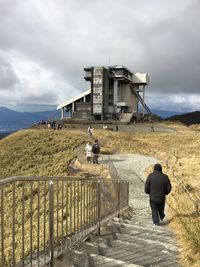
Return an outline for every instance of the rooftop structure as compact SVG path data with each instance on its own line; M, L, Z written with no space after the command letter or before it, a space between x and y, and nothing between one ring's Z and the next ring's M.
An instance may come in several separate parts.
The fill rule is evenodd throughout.
M114 119L124 121L130 121L134 115L137 115L139 111L139 103L142 107L142 113L151 113L148 107L145 103L145 88L149 83L149 76L145 73L133 73L127 68L121 65L105 67L89 67L84 69L85 73L85 80L90 82L90 89L73 98L66 101L58 106L58 109L61 109L61 118L65 118L65 112L66 110L71 117L82 119L101 120Z

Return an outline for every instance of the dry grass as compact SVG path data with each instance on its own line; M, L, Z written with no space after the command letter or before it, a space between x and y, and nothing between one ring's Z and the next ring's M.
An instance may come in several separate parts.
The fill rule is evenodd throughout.
M39 176L66 176L68 173L68 166L71 160L76 157L76 153L75 148L84 143L86 137L79 132L75 131L68 132L64 131L44 130L35 130L31 129L31 130L20 131L9 136L0 141L1 148L0 151L0 179L7 177L14 176L32 176L30 175Z

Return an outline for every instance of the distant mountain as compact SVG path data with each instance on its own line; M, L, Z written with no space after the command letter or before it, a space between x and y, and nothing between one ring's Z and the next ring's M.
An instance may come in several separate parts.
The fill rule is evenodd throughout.
M47 119L53 120L60 117L60 111L54 110L50 111L34 112L19 112L11 110L5 107L0 107L0 132L10 132L18 130L23 128L27 128L36 123L43 120L49 120Z
M173 116L182 114L184 112L173 111L165 110L161 110L151 109L152 113L157 115L158 116L163 118L163 119Z
M187 113L179 115L171 116L173 117L166 118L166 120L175 121L181 122L189 126L189 125L196 124L200 124L200 111L194 111L196 112Z

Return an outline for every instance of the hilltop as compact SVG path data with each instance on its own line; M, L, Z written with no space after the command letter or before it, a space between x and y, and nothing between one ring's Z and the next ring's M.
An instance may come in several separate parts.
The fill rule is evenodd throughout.
M186 124L188 126L194 124L200 124L200 111L194 111L196 112L187 113L179 115L177 115L166 118L166 120L171 121L180 122Z

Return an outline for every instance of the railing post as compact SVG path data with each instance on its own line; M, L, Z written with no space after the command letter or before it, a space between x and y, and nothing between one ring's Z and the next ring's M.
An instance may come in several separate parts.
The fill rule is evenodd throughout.
M98 219L98 234L100 237L101 232L100 230L101 224L100 220L101 222L101 182L102 181L98 180L97 185L97 195L98 195L97 197L98 201L97 199L98 203L97 207L98 215L97 213Z
M118 180L118 219L120 216L120 205L121 191L120 193L121 189L121 180Z
M129 208L129 181L127 181L127 205Z
M48 266L53 267L54 265L54 185L52 181L50 179L49 186L49 245L50 261L50 265Z

